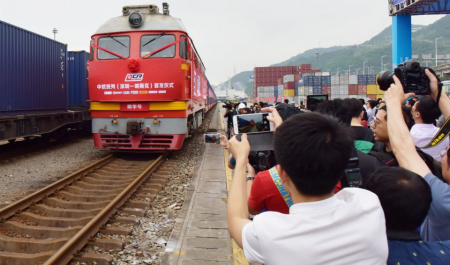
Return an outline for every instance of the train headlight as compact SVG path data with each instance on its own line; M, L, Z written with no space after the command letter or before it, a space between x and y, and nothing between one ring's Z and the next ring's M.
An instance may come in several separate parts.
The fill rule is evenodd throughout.
M133 12L129 17L129 21L130 25L134 28L137 28L141 26L143 22L143 18L142 15L138 12Z

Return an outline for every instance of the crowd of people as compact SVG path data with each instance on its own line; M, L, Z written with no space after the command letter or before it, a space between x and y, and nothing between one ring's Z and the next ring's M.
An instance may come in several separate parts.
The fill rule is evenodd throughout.
M305 110L292 111L293 107L288 101L269 108L263 103L256 103L248 108L243 102L235 106L227 105L228 128L232 127L232 115L253 112L269 112L273 114L268 119L274 124L273 147L276 162L274 167L257 173L249 163L250 146L246 133L238 139L229 131L228 136L221 136L221 144L230 151L230 162L228 166L234 169L233 178L228 195L227 222L230 235L243 250L248 261L271 264L450 264L450 166L449 139L447 135L439 144L431 143L441 126L450 116L450 100L446 94L439 91L437 78L426 69L431 89L430 95L417 96L411 93L405 93L401 82L395 77L395 81L386 92L383 99L364 102L358 99L337 99L321 102L313 113Z

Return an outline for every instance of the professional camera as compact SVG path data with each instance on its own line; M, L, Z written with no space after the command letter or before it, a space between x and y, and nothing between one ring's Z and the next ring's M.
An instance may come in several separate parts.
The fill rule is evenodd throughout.
M411 92L417 95L427 95L431 93L430 85L430 81L425 73L425 69L429 69L432 74L436 75L434 71L430 68L420 67L420 63L413 61L408 61L402 64L401 64L393 71L389 71L389 70L381 72L377 80L378 85L379 85L381 90L386 91L394 81L393 76L395 75L400 81L404 89L405 94Z
M232 109L232 105L231 102L227 101L227 103L226 101L224 105L222 105L222 108Z
M249 155L249 161L250 165L252 165L255 170L256 173L263 171L268 170L276 165L276 161L275 157L274 152L273 150L266 150L264 151L251 151Z

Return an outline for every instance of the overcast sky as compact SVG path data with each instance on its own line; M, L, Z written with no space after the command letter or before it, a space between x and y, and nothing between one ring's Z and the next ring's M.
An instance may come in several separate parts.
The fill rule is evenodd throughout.
M369 39L390 25L392 20L388 15L388 0L382 0L255 0L168 0L171 15L181 19L186 27L207 69L206 73L211 84L217 85L235 74L259 66L267 66L280 62L311 48L358 44ZM80 50L89 50L90 37L100 25L110 18L122 15L121 8L126 5L157 4L162 11L162 1L108 0L79 0L75 1L59 0L11 0L3 1L0 10L0 20L26 29L53 39L52 29L57 28L56 40L68 44L69 51ZM438 15L412 16L412 23L427 25L442 17Z

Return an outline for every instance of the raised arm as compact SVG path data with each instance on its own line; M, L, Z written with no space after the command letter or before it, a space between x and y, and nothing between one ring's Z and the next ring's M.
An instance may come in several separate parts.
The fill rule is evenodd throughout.
M442 92L440 97L438 106L444 117L447 120L450 115L450 100L445 92ZM436 77L427 69L424 71L430 80L430 84L431 92L430 96L432 96L435 101L437 100L438 92L438 81Z
M429 168L418 154L412 137L404 120L402 113L401 107L406 98L413 95L412 93L404 94L402 85L398 78L394 76L395 83L391 85L389 89L385 93L385 98L387 109L387 123L389 139L395 156L400 166L414 172L423 177L430 172Z
M227 211L227 225L231 236L240 247L242 247L242 228L251 220L247 219L249 215L248 210L247 189L246 181L248 158L250 147L246 134L243 134L240 142L234 136L228 143L228 147L236 161L233 177L228 194Z

